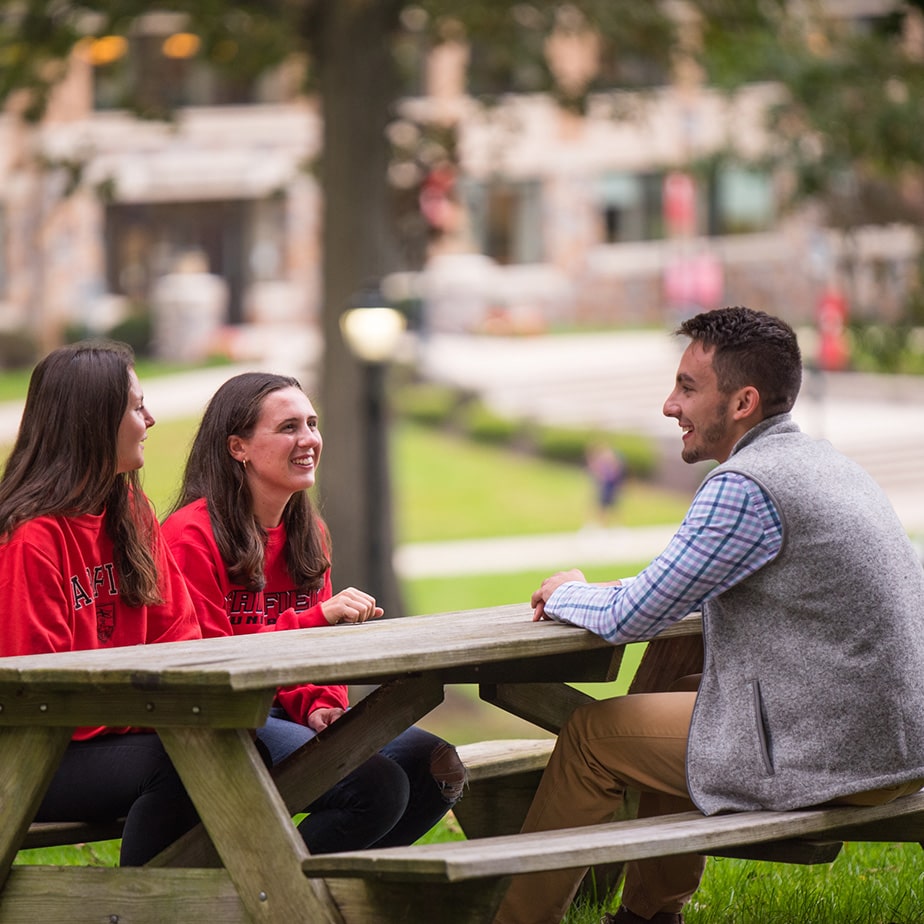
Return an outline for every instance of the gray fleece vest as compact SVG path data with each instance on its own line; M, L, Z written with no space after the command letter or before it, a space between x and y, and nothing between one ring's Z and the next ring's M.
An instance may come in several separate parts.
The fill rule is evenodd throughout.
M704 606L704 672L693 716L687 759L688 786L696 805L707 814L728 810L789 809L817 804L843 795L896 785L924 777L924 569L884 493L864 470L825 442L804 435L787 414L763 421L738 442L730 458L706 477L735 470L757 481L773 500L783 522L783 545L773 562Z

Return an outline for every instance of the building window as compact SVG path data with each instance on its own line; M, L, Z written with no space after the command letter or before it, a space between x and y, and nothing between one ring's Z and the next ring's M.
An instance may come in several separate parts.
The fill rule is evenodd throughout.
M745 234L772 230L775 218L774 190L770 176L765 172L737 167L722 167L717 170L712 179L709 215L709 234L717 235Z
M639 174L614 172L605 175L597 181L597 198L603 226L603 240L607 243L620 243L656 240L664 237L662 199L663 173L645 173Z
M492 181L487 183L463 182L459 184L460 195L470 217L472 233L482 252L501 264L522 264L542 262L545 256L542 239L541 186L538 181Z
M229 296L227 323L235 324L244 321L245 294L254 283L284 279L286 270L284 255L285 199L275 198L263 200L241 200L109 205L106 211L107 282L111 291L141 303L147 302L157 278L174 271L193 254L207 271L221 276L227 284Z

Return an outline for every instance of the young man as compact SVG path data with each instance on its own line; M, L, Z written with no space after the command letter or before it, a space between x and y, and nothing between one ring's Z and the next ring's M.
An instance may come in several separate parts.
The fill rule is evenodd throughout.
M627 787L641 791L640 816L699 809L705 813L760 809L785 810L833 801L857 803L885 802L921 788L924 776L924 570L885 495L864 470L831 447L802 433L789 415L801 385L801 357L794 332L786 323L760 312L737 306L701 314L683 323L679 332L691 338L662 411L681 425L684 461L714 460L721 464L706 477L668 548L634 579L615 586L590 586L577 569L548 577L533 595L534 619L553 619L586 627L616 644L647 639L694 610L702 609L705 663L698 691L642 694L601 701L577 709L563 729L523 827L526 832L604 822L620 807ZM695 854L628 864L621 909L604 917L605 924L683 924L682 908L697 887L706 861ZM495 924L552 924L560 921L583 874L575 870L515 878L498 913Z

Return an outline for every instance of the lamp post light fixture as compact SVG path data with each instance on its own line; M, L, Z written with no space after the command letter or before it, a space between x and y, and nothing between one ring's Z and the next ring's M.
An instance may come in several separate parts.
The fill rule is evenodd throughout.
M394 359L406 325L405 317L398 311L387 306L377 289L363 291L352 303L357 306L344 311L340 319L341 333L351 353L362 366L362 399L365 440L363 448L363 488L367 521L365 525L363 574L367 583L364 589L381 601L391 596L387 591L393 583L389 554L391 550L391 525L390 482L388 460L386 381L387 366ZM386 612L386 616L401 614Z
M344 312L340 319L341 331L352 354L363 363L384 365L393 359L406 325L404 316L394 308L383 306L364 306L350 309Z

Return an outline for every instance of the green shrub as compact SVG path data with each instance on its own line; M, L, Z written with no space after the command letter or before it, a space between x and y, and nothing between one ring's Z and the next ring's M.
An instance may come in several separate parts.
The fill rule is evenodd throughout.
M153 322L150 312L146 310L142 310L130 315L115 325L106 332L105 336L110 339L124 342L131 346L136 356L143 357L151 356L153 351Z
M0 331L0 368L7 369L22 369L31 367L38 359L38 347L33 337L25 330L11 330L9 331Z
M588 447L599 444L611 446L623 460L628 474L633 477L648 478L654 473L658 463L657 448L649 438L637 434L605 433L593 428L569 428L540 425L534 430L533 437L537 452L542 456L549 459L582 466L586 464L586 454Z
M512 443L521 432L522 426L520 422L498 414L481 402L476 400L467 404L461 411L462 427L465 433L473 440L494 445L504 445Z
M924 353L921 348L919 329L905 323L887 324L856 322L850 325L850 362L853 369L860 372L894 374L924 374Z
M65 344L71 344L93 338L95 333L86 323L75 321L64 326L62 333L62 342Z
M508 446L529 451L548 460L578 466L586 466L586 450L593 444L610 445L623 459L629 476L643 479L650 478L658 466L658 451L653 441L643 435L603 432L596 428L558 427L503 416L466 391L437 383L406 380L393 389L393 405L398 417L418 425L457 430L474 441L490 445Z
M637 434L626 433L622 434L611 434L607 439L613 447L622 457L630 475L641 479L653 477L659 462L659 454L656 445L650 438Z
M560 427L549 425L538 425L530 432L538 454L548 459L575 465L584 465L586 460L586 451L590 445L603 442L604 438L598 431L582 428Z
M456 413L462 399L455 388L432 383L406 384L395 390L393 401L395 410L400 416L422 425L431 426L445 426L449 424Z

